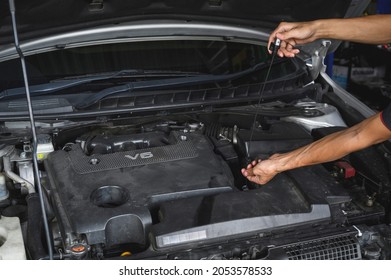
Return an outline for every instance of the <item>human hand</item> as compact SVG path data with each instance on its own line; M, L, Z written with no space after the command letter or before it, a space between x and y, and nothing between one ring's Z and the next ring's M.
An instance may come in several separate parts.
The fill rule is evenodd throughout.
M278 172L273 163L273 158L279 157L277 156L279 155L275 155L270 158L271 159L265 160L263 160L253 161L244 168L241 169L242 175L246 177L249 181L262 185L268 183Z
M268 45L268 49L270 49L271 44L277 38L281 40L281 44L279 49L277 53L280 57L293 57L300 52L295 46L308 43L314 41L318 39L316 35L317 25L315 21L310 22L284 22L280 23L278 27L272 32L269 38ZM272 52L269 50L270 54Z

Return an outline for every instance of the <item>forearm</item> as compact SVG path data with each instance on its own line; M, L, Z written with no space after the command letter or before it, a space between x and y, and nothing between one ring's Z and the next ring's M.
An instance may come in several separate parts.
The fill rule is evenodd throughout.
M336 160L350 153L381 142L391 137L391 133L389 129L385 127L381 121L379 114L378 114L350 128L330 135L308 145L288 153L280 155L273 160L277 171L281 172L299 167L322 163Z
M326 39L335 39L356 42L361 43L374 44L391 43L391 15L376 15L370 16L347 19L326 19L313 21L316 28L316 37Z
M265 184L271 180L276 174L295 168L336 160L350 153L384 141L391 138L391 130L387 127L390 126L388 121L386 121L387 126L382 122L381 114L379 113L352 127L325 137L306 146L284 154L276 154L265 160L254 161L240 171L249 180L258 184ZM386 120L390 117L386 108Z
M278 168L278 172L282 172L288 170L300 167L312 165L331 161L339 159L348 154L354 150L358 150L353 148L352 142L350 138L355 136L353 131L345 131L343 132L339 132L325 137L313 143L298 149L289 153L283 154L279 160L280 164L280 168Z

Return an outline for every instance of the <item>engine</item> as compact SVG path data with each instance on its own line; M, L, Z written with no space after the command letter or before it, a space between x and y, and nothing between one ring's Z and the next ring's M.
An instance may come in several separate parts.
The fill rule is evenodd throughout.
M267 184L262 186L246 181L239 171L251 159L262 159L300 147L341 128L342 122L338 122L324 110L315 114L281 118L261 116L254 130L248 125L253 119L253 114L209 113L202 115L180 115L162 119L154 117L109 123L79 125L56 132L40 134L37 148L46 210L56 258L69 259L106 259L123 257L138 259L274 259L283 258L298 259L327 256L336 252L345 259L370 258L389 258L388 228L381 226L386 218L385 201L377 194L389 184L386 170L382 170L382 157L374 147L335 162L291 170L279 174ZM0 258L17 252L21 258L39 259L47 256L39 196L34 191L31 144L24 142L20 144L0 147L3 169L0 178ZM2 242L4 229L18 239L18 243ZM22 223L18 229L11 225L18 224L18 217ZM330 120L332 127L321 127ZM19 244L17 249L9 244ZM378 242L369 241L376 237Z
M46 162L46 169L49 175L50 185L56 211L60 217L59 222L61 230L70 239L69 244L73 244L77 241L83 240L90 245L103 244L106 249L123 244L131 244L143 247L147 246L151 226L159 219L158 206L164 202L193 197L210 196L233 190L234 180L227 164L213 152L213 147L207 137L198 132L186 132L182 130L167 133L159 131L109 137L96 136L88 141L70 146L65 150L57 151L50 154Z

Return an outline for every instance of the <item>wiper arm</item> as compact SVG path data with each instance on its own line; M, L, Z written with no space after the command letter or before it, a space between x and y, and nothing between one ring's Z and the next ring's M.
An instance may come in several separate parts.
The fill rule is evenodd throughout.
M115 95L120 93L129 92L136 90L159 89L170 88L174 86L190 86L203 84L208 83L213 83L237 79L245 76L252 73L266 68L270 64L263 62L258 64L257 64L252 67L242 71L231 74L216 75L210 74L191 77L187 77L164 79L144 81L140 81L128 83L118 86L110 87L96 93L88 97L74 106L78 109L83 109L88 107L109 96Z
M37 85L30 86L30 92L31 96L40 96L53 93L59 91L81 85L90 83L96 81L110 80L111 79L116 78L127 75L133 75L131 76L140 75L171 75L175 76L182 75L195 75L200 73L174 71L169 71L143 70L131 69L129 70L123 70L106 74L100 75L87 75L79 77L73 77L69 79L58 80L48 83ZM16 97L25 95L25 87L9 89L0 92L0 99L7 97Z

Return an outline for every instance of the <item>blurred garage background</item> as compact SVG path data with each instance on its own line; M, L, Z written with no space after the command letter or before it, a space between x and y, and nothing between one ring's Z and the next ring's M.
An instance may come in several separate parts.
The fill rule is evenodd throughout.
M327 73L341 86L346 89L373 109L378 111L384 109L391 101L391 44L381 45L371 45L343 42L335 53L329 54L326 60L327 68ZM364 15L379 14L391 14L391 0L372 0Z

